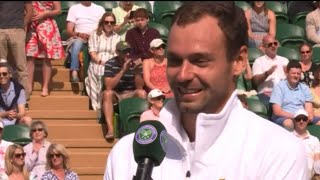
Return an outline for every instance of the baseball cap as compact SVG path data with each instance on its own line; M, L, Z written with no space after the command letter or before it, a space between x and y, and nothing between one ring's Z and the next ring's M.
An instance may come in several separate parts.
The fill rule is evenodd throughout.
M0 63L7 63L7 60L5 59L0 59Z
M129 49L131 49L131 46L125 41L121 41L117 43L116 46L116 50L119 51L123 51Z
M150 48L156 48L163 44L166 45L163 41L162 39L155 39L153 40L152 40L150 44Z
M154 98L161 96L163 96L163 94L161 90L157 89L154 89L150 91L148 95L148 97L149 99Z
M295 118L299 117L297 116L302 117L300 116L304 117L302 116L308 117L308 113L303 109L298 109L300 110L296 111L295 115L294 113L294 118Z

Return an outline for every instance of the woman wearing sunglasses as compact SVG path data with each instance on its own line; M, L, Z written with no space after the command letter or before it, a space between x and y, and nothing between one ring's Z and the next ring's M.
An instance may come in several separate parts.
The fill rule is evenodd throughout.
M299 47L300 55L300 62L302 69L301 80L299 81L310 87L314 78L314 74L318 66L318 65L312 62L312 49L311 45L304 43Z
M25 161L24 161L26 153L24 151L22 146L15 144L13 144L9 146L6 152L5 159L5 163L6 173L8 177L8 180L29 180L29 174L26 168L25 167Z
M41 179L42 180L80 180L76 172L70 170L69 163L69 156L64 146L60 144L51 144L47 152L46 156L47 160L46 167L47 170L43 175Z
M120 40L120 36L114 32L114 27L116 23L116 19L113 13L107 11L101 18L99 22L97 30L93 31L89 39L88 43L89 47L89 51L91 58L88 70L88 75L85 79L86 91L91 101L91 105L94 110L101 109L101 96L102 86L101 79L104 74L105 64L108 60L116 56L116 45Z
M40 180L42 176L42 175L45 171L46 159L46 153L51 143L46 140L47 135L48 137L48 133L47 126L41 121L35 121L31 124L30 137L32 138L32 142L23 147L25 152L26 152L26 156L25 161L27 170L29 171L36 180Z
M159 113L162 108L164 105L165 96L164 95L161 90L157 89L154 89L150 91L148 95L149 106L149 110L146 111L141 114L140 118L140 122L142 122L148 120L158 120L159 118Z

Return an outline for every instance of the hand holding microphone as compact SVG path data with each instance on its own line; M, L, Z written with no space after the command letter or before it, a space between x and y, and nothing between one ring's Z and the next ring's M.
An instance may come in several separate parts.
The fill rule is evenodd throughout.
M140 123L139 127L135 134L134 138L133 147L134 158L138 165L136 176L133 177L133 180L152 180L151 176L152 172L154 166L159 166L162 162L166 154L164 148L167 142L167 132L164 126L160 121L152 120L148 120Z

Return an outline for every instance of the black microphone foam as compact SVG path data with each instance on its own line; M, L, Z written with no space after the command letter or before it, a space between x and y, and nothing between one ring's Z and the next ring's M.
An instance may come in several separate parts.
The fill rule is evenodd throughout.
M148 158L153 162L155 166L159 166L163 160L166 154L164 150L164 148L167 142L167 132L164 126L160 121L156 120L147 120L149 121L144 121L140 123L138 130L135 133L134 141L133 144L133 148L134 158L137 163L141 163L143 161L147 158Z

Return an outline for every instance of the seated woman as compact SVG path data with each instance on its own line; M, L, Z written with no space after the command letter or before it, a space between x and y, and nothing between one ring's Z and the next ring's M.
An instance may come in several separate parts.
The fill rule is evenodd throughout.
M263 37L268 34L274 37L275 37L276 29L276 20L275 13L271 10L266 8L265 2L263 1L251 1L252 8L246 10L245 14L247 21L248 27L249 43L249 47L256 47L262 50L261 44L262 40Z
M48 133L47 126L41 121L35 121L31 123L30 132L30 137L32 138L32 142L23 147L25 152L26 152L26 156L25 161L27 170L33 174L35 178L40 179L45 171L46 159L46 154L49 147L51 143L45 139L48 135Z
M165 96L163 94L161 90L157 89L154 89L150 91L148 95L149 106L149 110L146 111L141 114L140 118L140 122L142 122L148 120L158 120L160 111L164 105Z
M86 91L88 95L91 100L91 105L94 110L101 109L101 102L102 96L101 98L102 84L101 79L104 74L105 64L108 60L116 56L116 45L120 40L120 36L113 31L114 27L116 23L116 19L113 13L107 11L101 18L99 22L97 30L93 31L90 37L88 42L89 46L89 51L91 59L88 70L88 75L85 79Z
M310 87L311 87L312 81L314 78L314 74L318 66L318 65L312 62L312 49L311 45L304 43L306 44L302 44L299 49L300 53L300 62L302 69L301 80L299 81Z
M62 180L66 179L71 180L79 180L77 173L71 170L70 171L69 162L69 156L64 146L60 144L51 144L48 149L47 153L46 154L46 167L47 171L42 176L41 180Z
M314 116L316 117L320 117L320 65L316 70L314 74L314 80L312 81L312 85L310 89L311 93L313 97L313 104Z
M153 89L157 89L161 90L164 94L165 97L169 98L173 97L173 94L170 89L169 84L167 80L166 73L167 63L167 59L165 56L164 48L165 50L166 44L160 39L155 39L151 41L150 46L150 50L153 54L153 58L143 60L143 77L145 84L149 91Z
M6 173L8 177L4 179L13 180L28 180L29 178L29 174L25 166L25 153L22 146L15 144L11 144L7 149L5 156L5 163ZM30 180L32 178L31 176Z

